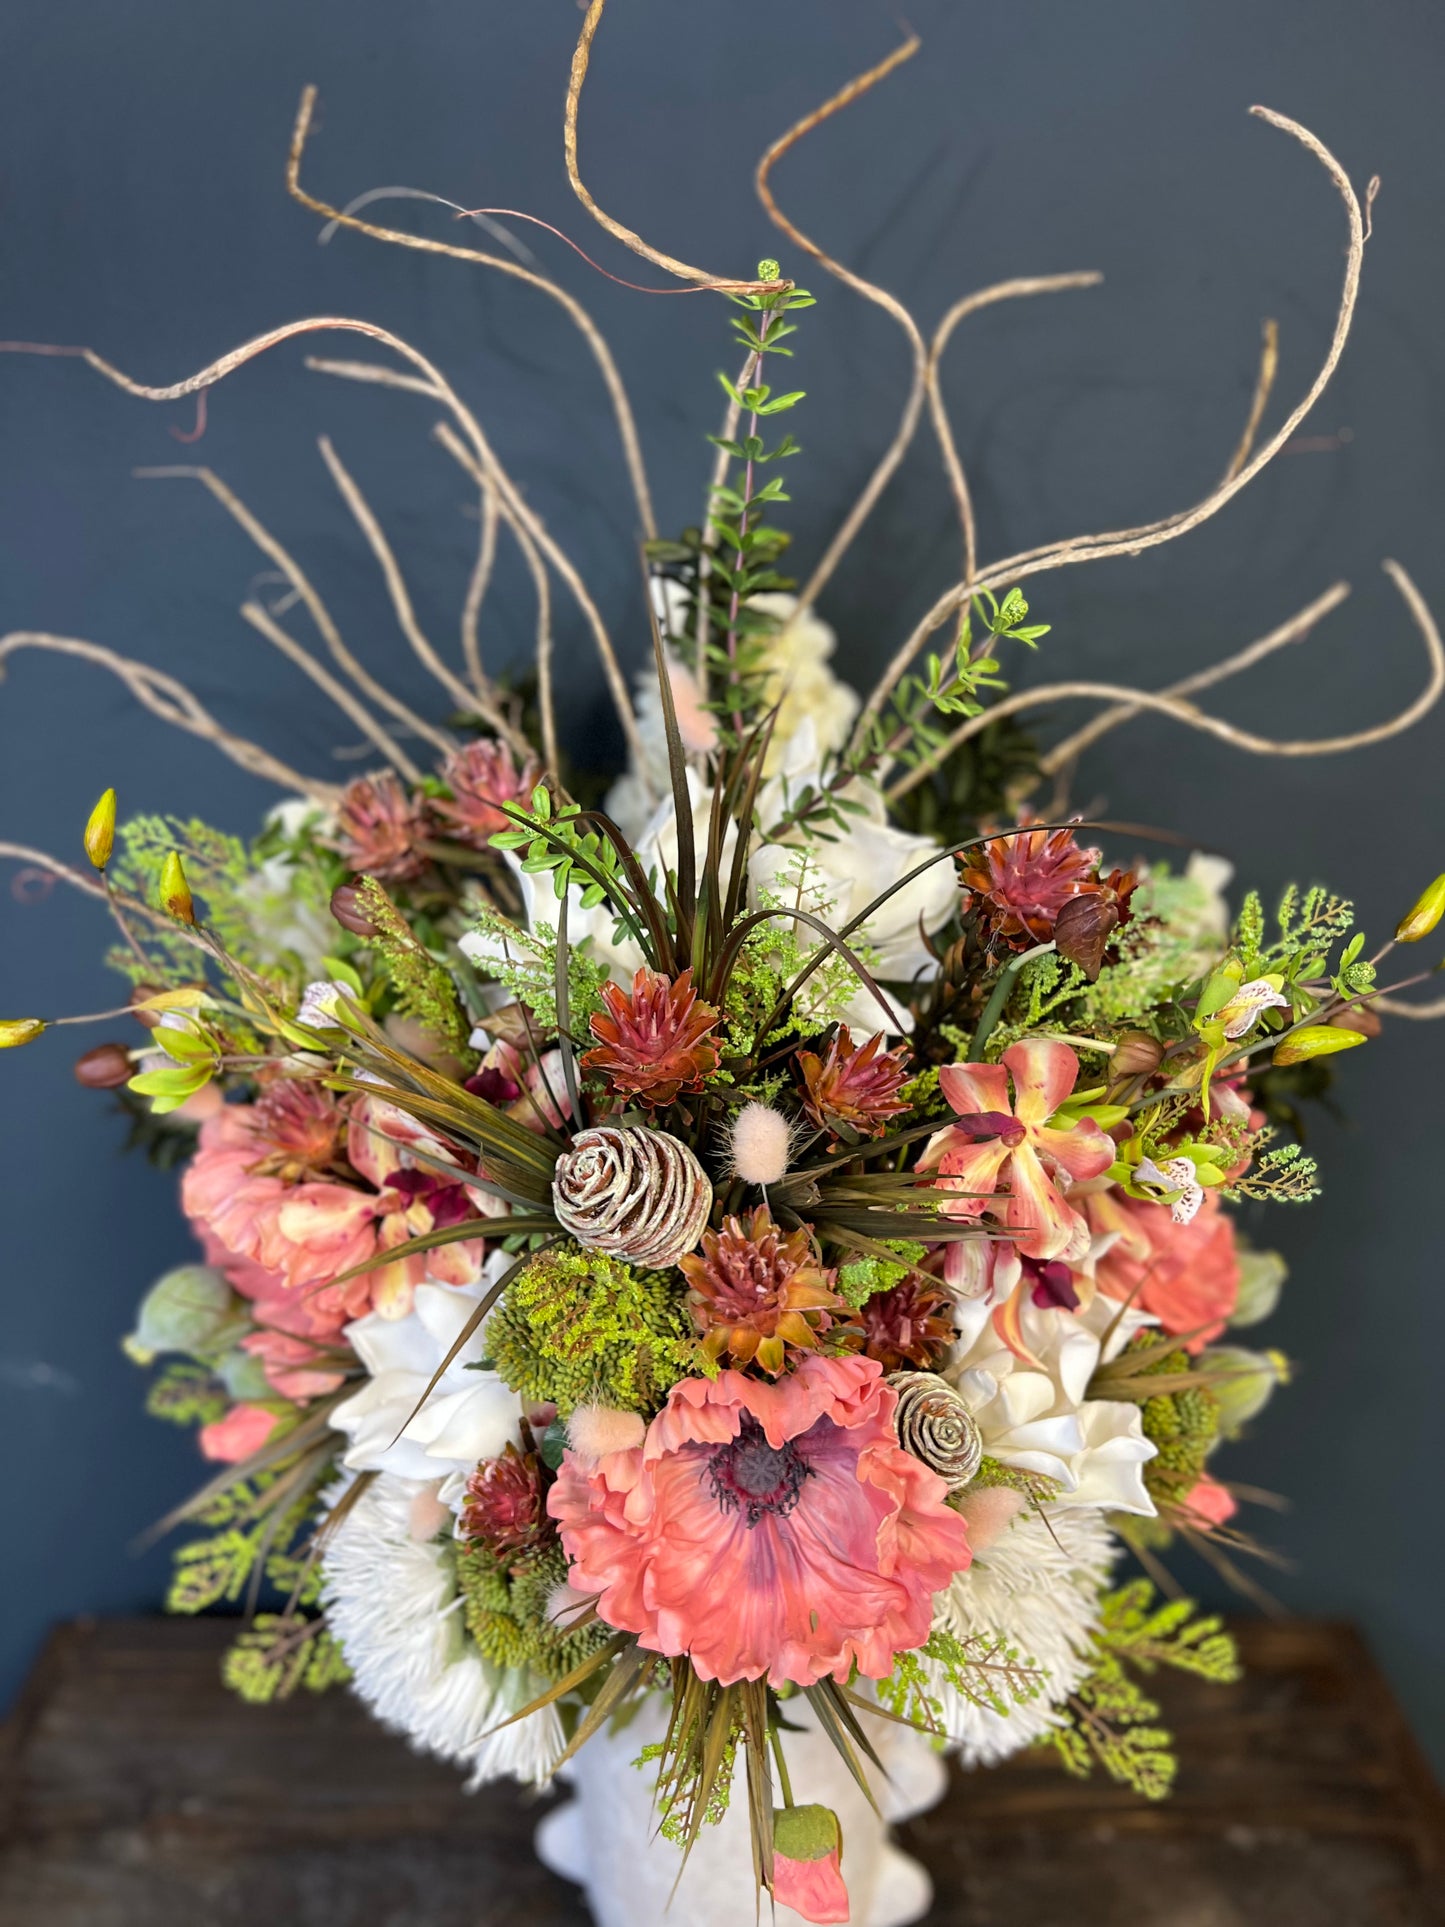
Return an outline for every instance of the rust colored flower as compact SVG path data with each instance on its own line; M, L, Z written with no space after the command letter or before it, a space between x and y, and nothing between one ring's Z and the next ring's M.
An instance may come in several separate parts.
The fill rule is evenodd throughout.
M521 1454L514 1445L508 1444L501 1455L481 1461L467 1482L465 1503L459 1519L462 1538L481 1543L494 1556L505 1559L530 1549L552 1528L545 1511L541 1469L535 1454Z
M334 1097L315 1082L283 1078L266 1085L251 1110L250 1121L261 1156L251 1168L254 1175L278 1176L293 1184L318 1175L331 1165L347 1126L347 1116Z
M691 1287L689 1309L704 1335L704 1348L713 1359L729 1354L742 1365L754 1361L775 1377L782 1369L788 1348L804 1351L816 1348L818 1336L832 1326L835 1314L847 1309L832 1288L834 1275L820 1264L804 1227L784 1236L765 1205L756 1208L744 1219L726 1217L721 1232L703 1234L703 1255L689 1254L679 1261Z
M874 1295L855 1315L863 1333L862 1351L866 1357L877 1359L886 1375L909 1366L930 1369L956 1339L949 1293L941 1283L912 1272L891 1289Z
M347 786L337 807L336 845L352 868L384 880L407 881L418 877L427 864L418 847L427 838L423 800L411 796L393 772L358 778Z
M908 1075L908 1051L903 1047L884 1051L882 1032L870 1037L861 1047L854 1044L849 1029L840 1026L822 1059L807 1050L796 1053L805 1086L803 1106L815 1124L849 1140L881 1135L890 1117L906 1113L909 1107L898 1095Z
M472 847L486 850L493 834L516 827L500 806L509 803L528 803L543 774L538 759L529 755L519 771L510 748L501 741L478 739L453 752L442 765L441 776L452 792L451 799L433 798L430 806L449 834Z
M1039 829L993 839L964 857L960 880L971 897L964 907L974 911L987 943L1019 950L1056 939L1081 950L1080 965L1095 974L1110 934L1128 918L1128 901L1137 880L1132 874L1115 870L1106 878L1099 876L1101 852L1079 846L1072 829L1046 831ZM1072 911L1058 930L1065 907L1080 898L1103 898L1100 905Z
M701 1092L705 1077L718 1068L718 1049L708 1035L719 1022L720 1012L696 997L689 968L674 983L645 967L636 972L630 994L609 982L601 991L608 1010L591 1017L591 1030L599 1045L582 1056L583 1067L600 1073L616 1096L637 1098L649 1108L670 1104L683 1092Z

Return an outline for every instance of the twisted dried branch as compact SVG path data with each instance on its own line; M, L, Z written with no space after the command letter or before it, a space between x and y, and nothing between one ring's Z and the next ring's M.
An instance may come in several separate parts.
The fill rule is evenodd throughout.
M498 497L494 486L485 479L480 482L480 536L477 556L469 579L461 617L461 638L463 655L474 692L484 700L489 686L482 665L479 635L480 613L491 582L495 563L499 517Z
M651 247L641 236L605 212L596 202L580 177L578 158L578 118L582 90L589 67L592 44L604 10L605 0L592 0L581 29L571 65L564 117L564 152L569 180L576 196L593 220L627 248L675 277L718 292L743 294L773 292L791 285L785 281L737 280L715 276Z
M1120 685L1082 681L1053 684L1004 699L961 725L934 751L885 793L892 802L922 781L957 748L1001 718L1039 704L1079 698L1121 703L1132 710L1154 710L1250 753L1291 758L1345 753L1389 739L1412 727L1435 705L1445 687L1445 649L1432 615L1412 579L1398 562L1388 558L1382 565L1404 599L1424 642L1430 668L1426 687L1408 707L1382 723L1346 735L1313 739L1272 739L1234 726L1169 693L1132 691ZM1244 652L1252 661L1280 645L1277 632Z
M1250 112L1299 141L1320 162L1339 193L1347 218L1348 244L1337 317L1328 352L1310 388L1277 431L1235 473L1228 475L1196 505L1157 521L1122 530L1078 536L1026 550L991 565L970 585L958 582L940 596L892 658L863 707L851 745L856 751L861 745L872 722L928 637L959 609L975 589L995 589L1053 569L1121 555L1135 555L1148 548L1179 538L1215 515L1281 451L1318 400L1336 369L1349 331L1357 299L1364 249L1364 231L1360 203L1341 164L1314 134L1292 119L1257 105Z
M420 772L395 741L356 698L341 684L259 603L249 600L240 606L241 618L302 670L368 738L387 760L412 782L420 781Z
M7 658L21 650L34 649L84 660L109 670L121 680L140 703L167 723L216 746L238 766L288 791L299 791L328 808L342 795L339 787L301 774L256 744L224 729L183 683L165 673L86 640L58 636L43 632L17 631L0 637L0 677Z
M444 753L453 747L453 740L417 714L372 677L346 645L326 604L293 556L238 497L210 468L191 466L138 468L134 473L141 479L190 479L200 482L245 532L257 548L278 568L308 611L330 654L360 690L411 730L433 742ZM420 770L387 732L383 741L375 732L381 727L370 718L361 726L393 764L413 781L419 780Z
M655 518L643 455L627 391L607 343L585 307L566 289L534 268L508 258L365 221L314 196L301 183L300 170L317 98L317 88L309 85L303 90L289 152L286 177L288 190L299 203L331 222L389 244L459 259L490 268L542 291L562 307L586 342L607 389L642 526L650 540L656 535Z
M929 345L925 374L925 384L930 412L958 514L964 549L963 586L971 585L977 570L976 527L971 494L953 435L940 383L940 362L956 327L967 317L987 307L1006 300L1099 285L1104 278L1098 271L1078 271L1049 276L1017 278L985 288L960 299L946 312Z
M758 162L754 189L770 219L792 242L840 282L886 312L899 324L909 345L912 366L909 389L897 431L855 503L799 592L799 604L805 606L815 603L902 460L918 428L926 383L927 349L914 318L896 297L839 263L791 221L778 206L769 184L776 162L812 130L855 101L915 53L922 43L913 35L878 64L858 76L774 141ZM593 0L600 12L601 0Z

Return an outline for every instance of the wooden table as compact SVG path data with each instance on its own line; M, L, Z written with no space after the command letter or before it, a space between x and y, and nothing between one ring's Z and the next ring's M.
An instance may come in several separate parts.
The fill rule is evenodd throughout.
M0 1922L5 1927L533 1927L585 1927L577 1892L534 1862L529 1835L543 1804L505 1785L468 1798L451 1770L417 1757L374 1725L345 1691L262 1710L235 1702L217 1683L217 1658L232 1631L224 1622L138 1620L71 1624L54 1633L7 1731L0 1761ZM954 1780L945 1803L904 1830L905 1844L931 1868L938 1890L933 1927L1353 1927L1409 1927L1445 1920L1445 1807L1378 1672L1352 1628L1304 1622L1244 1622L1238 1627L1248 1675L1233 1689L1170 1678L1160 1689L1184 1762L1176 1797L1151 1807L1098 1782L1073 1782L1040 1757Z

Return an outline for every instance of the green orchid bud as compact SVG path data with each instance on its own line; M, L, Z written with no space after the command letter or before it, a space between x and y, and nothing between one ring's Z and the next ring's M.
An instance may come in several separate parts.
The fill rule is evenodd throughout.
M115 788L108 788L97 801L87 821L83 835L83 844L87 857L98 872L104 872L112 855L116 823L117 801Z
M1245 1328L1263 1322L1276 1308L1288 1275L1288 1266L1281 1253L1271 1250L1257 1250L1241 1245L1238 1251L1240 1282L1235 1309L1229 1320L1231 1326Z
M180 922L193 926L196 921L192 896L179 853L173 850L165 858L160 877L160 896L164 908Z
M1276 1386L1289 1383L1290 1365L1284 1354L1276 1350L1257 1352L1241 1347L1223 1346L1209 1348L1199 1357L1199 1368L1209 1376L1210 1388L1218 1402L1220 1435L1230 1438L1235 1436L1266 1407Z
M1364 1044L1367 1040L1361 1032L1328 1025L1304 1026L1285 1036L1272 1054L1271 1061L1275 1066L1284 1066L1338 1053Z
M160 1352L179 1352L201 1357L226 1345L245 1328L239 1315L241 1302L219 1270L200 1264L183 1265L163 1275L150 1289L139 1306L135 1330L121 1341L123 1350L136 1364L149 1365Z
M1395 932L1395 941L1403 943L1418 942L1434 930L1445 915L1445 872L1431 883L1399 924Z

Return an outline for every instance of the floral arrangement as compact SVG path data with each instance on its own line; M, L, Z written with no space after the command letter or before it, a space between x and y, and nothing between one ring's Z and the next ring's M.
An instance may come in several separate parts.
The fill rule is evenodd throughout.
M968 307L1096 279L1009 283L957 306L928 348L900 304L833 261L776 207L769 176L788 146L896 63L896 55L776 143L758 171L763 202L797 251L896 315L916 352L901 429L837 541L802 586L786 572L784 465L799 451L775 426L804 396L772 386L812 298L770 260L736 283L665 257L597 208L577 172L577 107L602 0L593 0L568 95L569 166L581 200L609 232L670 273L731 298L736 353L704 523L671 541L658 536L631 416L604 344L573 296L517 260L372 225L301 187L310 95L292 149L292 190L331 221L519 274L568 307L609 382L638 496L651 661L634 700L588 592L446 379L417 351L372 325L328 318L275 331L170 389L146 390L87 351L99 373L157 400L196 393L275 342L322 327L368 336L392 361L318 364L333 375L403 387L446 409L438 438L478 487L483 530L454 669L422 633L386 536L329 444L326 460L378 560L403 634L447 695L441 720L414 713L353 657L302 567L208 469L194 472L280 569L328 649L328 666L258 602L244 613L364 729L379 766L343 786L306 778L221 727L182 685L94 645L23 633L0 648L54 647L116 670L141 700L289 792L249 843L196 821L121 818L108 790L83 831L90 871L6 845L105 902L138 1033L87 1050L75 1074L120 1098L154 1153L175 1161L202 1256L156 1283L127 1342L157 1416L194 1427L215 1476L183 1507L172 1608L245 1605L226 1680L255 1701L348 1680L381 1717L472 1775L544 1782L589 1738L660 1699L663 1738L643 1747L662 1833L687 1849L734 1798L746 1802L758 1884L814 1922L848 1918L837 1818L788 1779L788 1735L810 1717L865 1786L877 1717L907 1722L978 1765L1035 1744L1159 1798L1175 1766L1146 1678L1161 1663L1225 1682L1237 1671L1229 1635L1179 1596L1163 1561L1182 1541L1246 1587L1240 1494L1218 1462L1289 1373L1282 1355L1238 1341L1277 1301L1284 1263L1239 1235L1231 1204L1312 1199L1317 1173L1291 1132L1298 1103L1397 1006L1376 972L1393 945L1426 938L1445 911L1444 877L1373 952L1339 895L1290 890L1272 922L1253 893L1230 915L1220 860L1106 862L1097 839L1141 836L1028 800L1105 729L1148 707L1262 753L1334 752L1407 726L1441 690L1440 639L1408 576L1388 564L1431 654L1431 687L1400 719L1323 744L1273 743L1208 717L1191 694L1300 635L1340 599L1333 593L1232 661L1161 694L1082 683L1002 695L1007 657L1045 638L1018 584L1034 574L1179 536L1236 493L1284 442L1333 370L1353 306L1365 229L1350 182L1312 134L1272 114L1331 174L1351 227L1340 328L1319 380L1257 451L1273 358L1229 474L1202 505L1158 523L978 566L968 490L940 398L938 357ZM905 448L928 401L959 507L965 566L864 701L836 677L816 601ZM554 720L551 579L567 586L599 648L629 756L609 782L569 765ZM535 667L510 681L484 672L478 622L500 534L516 540L540 591ZM1113 707L1047 752L1014 716L1076 694ZM51 1027L38 1018L2 1027L12 1047ZM913 667L930 634L947 626L948 649Z

